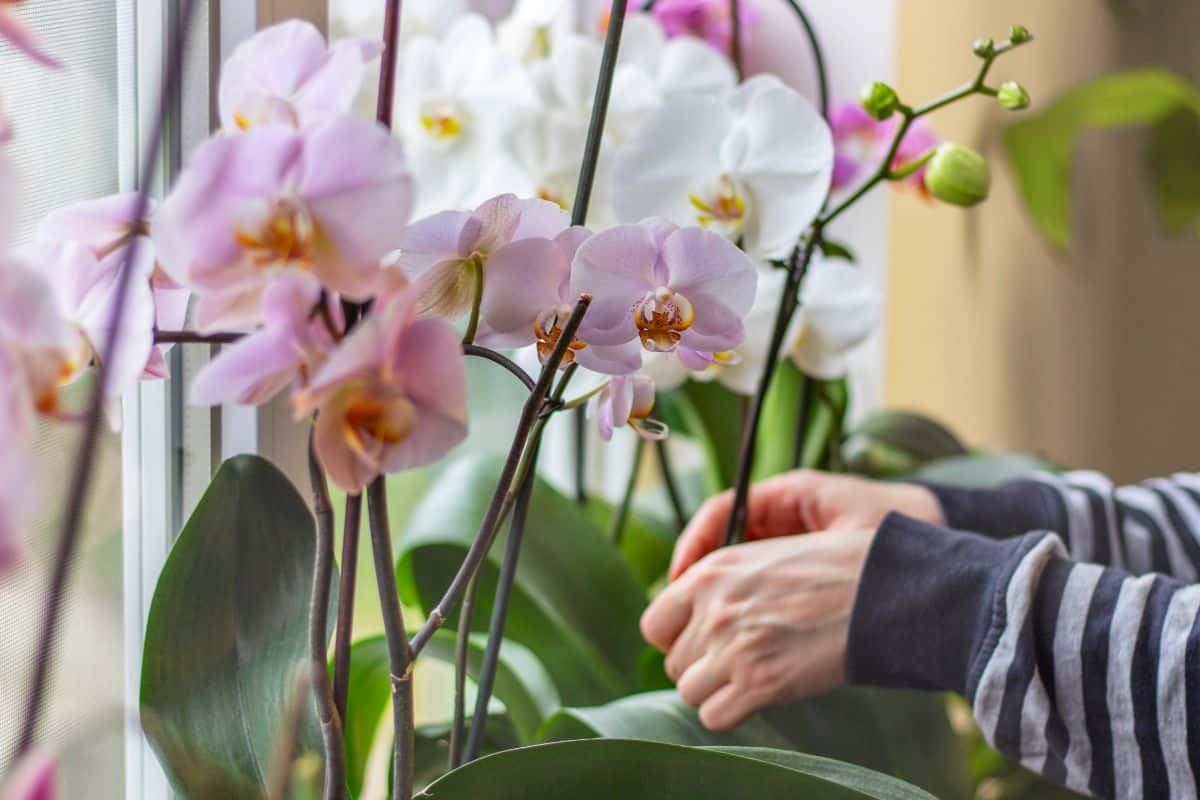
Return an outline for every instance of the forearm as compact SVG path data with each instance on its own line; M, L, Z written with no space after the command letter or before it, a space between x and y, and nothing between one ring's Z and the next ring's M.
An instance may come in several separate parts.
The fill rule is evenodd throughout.
M1191 582L1200 574L1200 476L1185 474L1119 487L1097 472L1075 472L1062 475L1039 474L989 491L930 486L938 500L949 527L981 533L993 538L1010 538L1034 530L1054 531L1063 539L1073 560L1117 567L1135 574L1158 572Z
M1195 776L1200 774L1200 634L1197 623L1200 589L1159 575L1137 578L1121 571L1068 561L1060 539L1038 532L1002 541L939 528L894 515L879 530L864 569L849 632L847 671L849 681L869 685L950 690L966 695L988 740L1027 767L1071 788L1101 797L1195 796Z

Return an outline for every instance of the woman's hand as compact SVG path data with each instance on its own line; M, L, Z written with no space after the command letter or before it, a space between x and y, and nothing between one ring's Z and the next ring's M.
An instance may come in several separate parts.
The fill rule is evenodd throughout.
M875 529L892 510L932 524L945 525L939 502L930 490L919 485L876 482L854 477L801 470L768 479L751 487L746 537L750 541L815 531ZM732 491L710 498L701 508L677 542L670 571L672 581L721 544L733 500Z
M700 719L708 729L728 730L762 707L830 690L844 682L844 664L850 617L862 568L875 533L873 528L784 537L722 549L703 558L664 591L643 615L641 629L648 642L667 652L666 668L685 702L700 709Z

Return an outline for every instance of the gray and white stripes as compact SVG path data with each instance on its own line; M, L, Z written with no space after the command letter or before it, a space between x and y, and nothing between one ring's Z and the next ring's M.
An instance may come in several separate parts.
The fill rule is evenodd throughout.
M984 663L966 689L980 725L991 742L1026 766L1078 791L1100 797L1197 798L1200 751L1200 586L1191 585L1200 573L1200 477L1186 474L1119 488L1097 473L1075 473L1061 476L1039 475L1025 490L1043 493L1036 514L1040 534L1011 530L1014 559L1000 596L995 597L990 632L972 638L984 644L974 659ZM962 517L987 513L977 508Z

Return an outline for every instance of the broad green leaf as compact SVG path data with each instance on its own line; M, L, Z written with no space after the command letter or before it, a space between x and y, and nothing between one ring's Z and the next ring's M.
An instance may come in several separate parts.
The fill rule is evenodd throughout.
M851 471L875 477L892 477L909 473L934 460L967 454L967 450L953 433L937 422L921 415L903 412L885 411L873 414L863 421L849 436L844 448Z
M716 381L703 381L691 380L675 392L676 410L687 420L686 429L703 446L707 459L709 487L711 492L718 492L732 486L735 480L741 445L742 425L745 409L745 400Z
M890 776L835 760L793 751L751 747L718 747L719 751L772 763L822 778L858 791L865 797L902 800L936 800L932 795L919 788Z
M582 510L539 478L535 486L505 636L529 648L549 672L564 702L575 704L600 703L636 689L637 663L644 645L638 632L638 621L645 604L644 592L630 568ZM398 553L397 578L404 602L429 610L442 595L475 535L502 469L498 457L464 457L445 468L414 512ZM494 545L482 573L473 629L486 630L508 530L504 530ZM447 623L452 629L457 623L456 616Z
M668 567L678 533L662 522L638 511L636 507L631 510L626 519L619 550L644 588L649 588L664 575ZM587 512L599 530L608 532L614 507L610 502L597 498L589 498ZM648 461L651 455L648 451L644 457Z
M352 798L361 793L369 756L383 717L388 710L391 698L390 671L385 640L381 635L357 641L352 645L346 713L343 724L347 766L347 781Z
M1049 462L1034 456L1019 454L974 454L936 461L925 466L908 476L915 480L971 488L986 488L1024 477L1036 471L1054 471L1058 468Z
M450 729L449 722L418 726L415 731L415 754L414 787L418 792L448 772ZM481 755L487 755L517 748L521 746L510 721L505 715L489 715ZM472 720L468 717L465 724L469 727Z
M806 377L789 359L780 363L767 396L759 429L753 480L760 480L791 470L795 465L796 428L805 381L812 381L805 437L799 467L830 469L839 465L831 462L835 439L840 439L841 424L848 402L847 384L844 380L823 381Z
M592 737L645 739L696 746L741 746L803 751L884 772L920 786L947 800L966 796L967 781L960 744L950 728L941 697L926 694L859 689L844 689L811 699L768 709L730 732L712 733L701 724L694 709L687 707L673 690L634 695L596 708L566 708L549 717L540 734L545 741Z
M1109 75L1086 83L1064 94L1043 111L1025 118L1009 127L1005 133L1005 145L1026 206L1043 236L1057 249L1067 249L1070 244L1072 160L1078 137L1088 128L1107 128L1131 125L1154 125L1183 109L1194 115L1200 112L1200 93L1192 83L1173 73L1159 69L1141 69Z
M580 800L727 800L731 798L802 798L806 800L915 800L912 789L847 766L843 772L781 755L774 759L759 751L742 753L645 741L598 739L554 743L511 750L478 760L444 776L427 789L428 796L442 800L542 800L546 798L570 798Z
M254 456L238 456L222 465L172 549L157 584L148 620L141 679L141 708L172 745L155 742L164 768L178 790L185 786L179 761L171 753L183 752L194 763L213 763L236 779L262 788L285 720L291 676L306 663L315 533L314 519L290 481L268 461ZM321 751L321 738L311 713L300 736L300 750Z
M1194 110L1180 108L1156 124L1153 129L1147 155L1149 172L1153 182L1155 199L1159 214L1169 231L1199 230L1200 208L1200 118Z

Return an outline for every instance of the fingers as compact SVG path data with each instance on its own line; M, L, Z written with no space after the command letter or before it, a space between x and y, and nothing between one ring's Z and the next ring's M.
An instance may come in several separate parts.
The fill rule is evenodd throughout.
M799 471L775 477L751 486L748 500L747 539L759 539L805 532L808 526L804 517L806 494L811 493L814 482L819 479L816 473ZM669 576L673 582L694 564L723 543L727 523L732 508L734 495L731 490L711 498L701 507L677 542L671 564Z
M691 581L680 581L669 585L654 601L643 614L640 624L642 634L648 643L665 652L669 651L691 618L693 601Z
M725 731L737 726L751 714L771 704L774 699L773 689L764 687L746 687L727 682L712 694L700 705L699 712L700 719L703 725L713 731Z
M730 677L728 659L710 653L703 656L689 667L678 680L677 689L684 702L693 707L699 707L722 687L729 683Z

